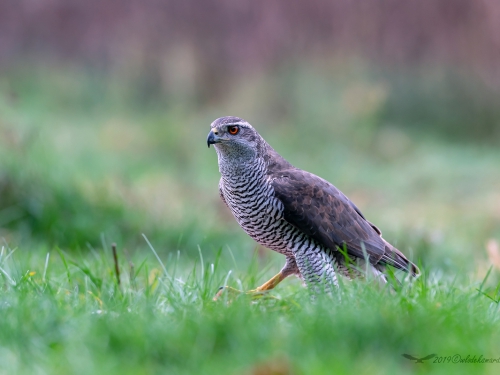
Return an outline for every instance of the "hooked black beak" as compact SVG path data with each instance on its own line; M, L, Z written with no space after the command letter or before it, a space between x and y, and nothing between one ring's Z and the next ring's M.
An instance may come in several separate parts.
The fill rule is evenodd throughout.
M210 131L207 137L207 145L210 149L210 145L213 144L218 143L220 142L218 137L215 135L213 131Z

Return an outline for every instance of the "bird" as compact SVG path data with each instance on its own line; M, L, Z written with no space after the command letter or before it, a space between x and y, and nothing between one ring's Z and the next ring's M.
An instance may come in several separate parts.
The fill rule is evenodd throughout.
M213 145L217 154L219 171L221 175L219 182L219 195L242 229L259 244L285 256L285 264L279 273L249 293L262 293L274 288L288 276L295 275L302 279L307 287L319 294L323 290L333 291L339 287L338 274L350 280L371 274L383 283L387 283L386 269L388 265L417 277L421 272L403 253L384 239L379 228L366 219L357 206L332 184L319 176L295 167L273 149L248 122L239 117L227 116L216 119L211 123L207 141L208 148ZM224 291L222 287L217 296Z
M402 356L408 359L415 361L415 363L424 363L425 360L428 360L433 358L437 356L437 354L431 354L424 357L420 358L415 357L409 354L404 353Z

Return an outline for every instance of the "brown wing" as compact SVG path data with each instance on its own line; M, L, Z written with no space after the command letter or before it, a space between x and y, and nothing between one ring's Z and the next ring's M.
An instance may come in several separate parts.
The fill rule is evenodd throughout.
M349 255L364 258L364 250L369 258L370 263L376 265L379 261L383 264L388 264L400 269L408 270L409 265L413 266L400 252L385 241L381 236L380 230L365 219L358 208L341 192L334 186L327 181L308 172L293 168L283 171L273 171L271 177L276 197L280 199L284 206L284 219L325 246L334 251L345 246Z
M276 195L283 203L285 207L285 219L327 247L333 250L346 244L348 252L353 255L364 257L361 243L363 243L372 264L388 264L402 270L409 271L415 276L419 274L418 267L412 263L397 249L391 245L382 238L382 232L374 225L365 219L360 210L341 192L333 185L317 176L294 167L273 149L268 144L265 155L268 166L268 175L272 180Z

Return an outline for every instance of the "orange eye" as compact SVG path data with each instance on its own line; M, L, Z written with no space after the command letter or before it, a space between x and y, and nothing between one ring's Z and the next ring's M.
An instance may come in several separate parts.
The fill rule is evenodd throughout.
M236 135L239 131L239 127L237 126L229 126L228 128L228 132L232 135Z

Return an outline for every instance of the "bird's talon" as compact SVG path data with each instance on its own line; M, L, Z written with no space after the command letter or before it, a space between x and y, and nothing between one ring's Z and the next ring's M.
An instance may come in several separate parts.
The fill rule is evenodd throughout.
M227 286L221 286L216 294L213 299L215 301L219 300L224 293L228 293L228 298L234 298L243 293L243 292L237 289Z
M249 297L253 300L259 299L265 297L265 298L278 299L277 297L272 296L268 294L268 290L255 289L244 292L234 288L227 286L223 287L220 287L213 300L216 301L220 300L224 293L227 293L227 298L230 302L235 299L241 295L245 295Z
M250 290L246 292L246 294L251 295L260 294L264 294L268 292L269 291L265 290L253 289L254 290Z

